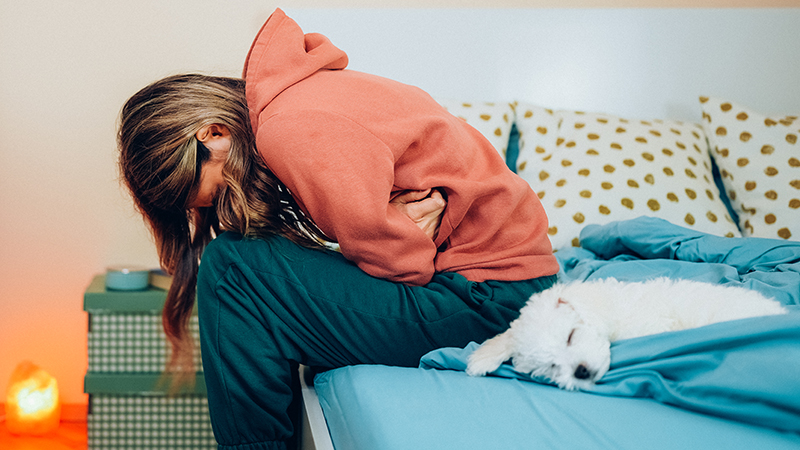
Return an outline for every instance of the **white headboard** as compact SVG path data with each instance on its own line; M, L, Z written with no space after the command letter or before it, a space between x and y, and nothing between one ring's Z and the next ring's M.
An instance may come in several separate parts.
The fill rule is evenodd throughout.
M285 9L306 32L322 32L350 56L350 68L389 77L421 87L436 97L490 101L521 100L547 107L602 112L644 119L700 120L698 95L727 97L769 114L800 112L800 9L338 9Z

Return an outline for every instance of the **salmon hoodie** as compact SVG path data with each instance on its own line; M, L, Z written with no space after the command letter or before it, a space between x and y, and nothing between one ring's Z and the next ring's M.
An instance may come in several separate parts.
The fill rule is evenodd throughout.
M554 274L559 270L547 234L547 219L538 197L526 183L510 171L496 149L476 130L449 113L421 89L383 78L346 69L348 56L320 34L306 34L279 9L270 16L253 43L245 65L246 95L258 151L274 174L286 185L300 206L325 234L339 242L342 254L372 276L413 285L425 285L436 272L457 272L472 281L498 280L507 281L528 279ZM438 188L448 201L434 242L415 223L388 202L402 191Z

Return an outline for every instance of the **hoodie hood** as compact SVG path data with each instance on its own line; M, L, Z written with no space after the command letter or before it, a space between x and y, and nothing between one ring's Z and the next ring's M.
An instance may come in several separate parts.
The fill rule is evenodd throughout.
M243 77L246 81L246 97L250 112L250 118L254 133L258 126L258 118L260 114L273 99L285 89L322 69L333 70L343 70L348 64L347 55L331 43L325 36L315 33L304 34L300 27L280 9L276 9L261 28L250 49L244 66Z

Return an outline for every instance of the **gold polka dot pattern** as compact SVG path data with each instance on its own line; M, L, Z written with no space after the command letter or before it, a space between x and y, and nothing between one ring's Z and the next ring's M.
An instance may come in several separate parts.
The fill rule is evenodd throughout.
M702 124L708 135L712 154L720 170L724 185L734 209L739 216L739 226L744 236L750 236L800 241L800 142L800 119L795 115L769 117L734 102L712 97L700 97L703 113Z
M545 157L545 147L556 145L555 139L559 126L559 118L554 115L552 110L547 109L534 105L515 102L516 120L517 130L524 129L526 133L521 133L519 137L519 153L517 159L517 173L522 173L531 170L527 166L528 161ZM545 178L550 175L546 173Z
M643 216L659 217L685 227L721 236L740 236L739 231L731 219L714 183L705 133L700 125L670 121L645 121L624 119L613 115L551 110L521 103L516 105L517 127L520 133L520 154L517 173L537 192L548 215L550 236L554 249L578 245L581 228L589 224L601 224ZM547 128L547 133L538 132L538 128Z
M466 122L481 133L505 159L512 126L514 119L514 112L513 105L507 102L468 102L446 99L435 99L450 113Z

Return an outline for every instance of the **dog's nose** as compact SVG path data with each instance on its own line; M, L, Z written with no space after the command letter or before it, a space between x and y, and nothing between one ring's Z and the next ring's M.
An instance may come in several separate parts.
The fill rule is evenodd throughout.
M591 378L591 372L587 369L585 365L581 364L576 368L574 372L574 376L575 378L583 380Z

